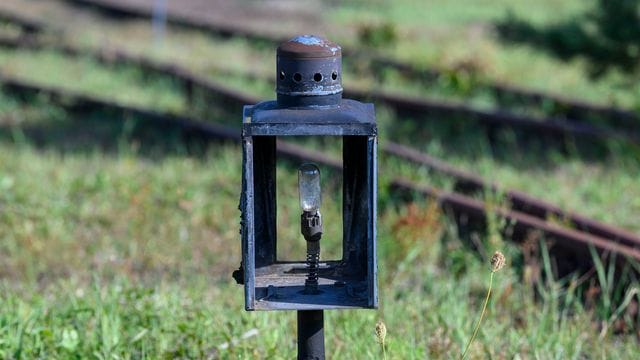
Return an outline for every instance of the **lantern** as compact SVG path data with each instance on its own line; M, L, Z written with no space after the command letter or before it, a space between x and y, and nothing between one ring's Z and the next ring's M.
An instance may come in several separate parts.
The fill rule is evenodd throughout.
M277 50L277 100L244 106L242 137L243 150L241 209L242 267L233 274L236 279L245 285L245 310L318 310L344 308L377 308L377 273L376 264L377 130L373 105L342 98L341 48L336 44L317 36L305 35L296 37L280 45ZM338 222L322 219L320 178L324 173L322 164L302 163L298 170L298 187L301 217L300 239L307 242L307 257L296 261L280 261L277 256L276 207L276 139L296 136L339 137L342 141L342 258L329 261L320 261L319 255L322 248L322 229Z

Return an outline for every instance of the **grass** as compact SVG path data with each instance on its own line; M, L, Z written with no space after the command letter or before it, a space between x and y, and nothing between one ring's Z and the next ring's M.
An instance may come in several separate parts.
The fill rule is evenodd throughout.
M240 151L236 146L214 147L201 156L186 155L180 146L148 155L124 135L113 137L115 150L104 151L99 147L68 147L69 139L36 145L28 138L16 143L16 138L6 137L0 144L0 229L2 265L0 305L0 357L99 358L205 358L214 354L222 358L291 358L295 355L294 313L247 313L242 310L242 290L229 277L240 261L237 231L238 201ZM337 358L379 358L374 331L377 319L384 318L388 329L386 348L389 358L444 358L461 353L470 335L484 292L486 261L470 252L458 237L456 230L433 205L422 204L402 208L383 187L395 172L381 174L381 207L379 237L381 310L376 311L338 311L326 313L327 351ZM470 349L470 357L512 357L519 354L542 358L578 358L586 354L605 354L613 358L631 357L636 350L636 340L630 334L601 341L594 321L599 309L584 305L575 294L549 282L542 302L536 304L531 286L521 281L516 267L509 269L494 282L494 302L476 341ZM295 166L278 166L279 180L294 187ZM22 105L5 95L2 100L4 116ZM298 209L296 196L285 196L282 207ZM41 104L25 115L57 112ZM255 328L259 335L224 346ZM282 235L295 239L295 227L282 225ZM518 249L508 247L509 257L518 258ZM496 243L486 241L488 254ZM482 240L493 235L480 233Z
M0 300L0 357L21 358L204 358L217 354L223 358L290 358L295 355L294 314L289 312L247 313L242 310L242 287L231 284L230 273L240 260L236 226L227 219L237 217L235 208L238 150L235 146L219 149L200 159L173 155L154 161L130 154L60 153L54 149L35 149L28 145L18 148L5 143L1 145L3 195L0 201L4 210L1 218L3 245L0 251L9 262L4 264ZM390 358L446 358L461 351L467 339L484 292L486 263L464 249L452 229L404 220L413 216L405 210L389 210L381 214L380 238L381 311L335 311L327 313L327 349L336 358L378 358L373 330L378 317L384 318L388 328L387 349ZM586 354L604 354L615 359L633 356L637 345L632 336L617 337L614 341L599 341L590 313L574 298L567 307L576 311L573 315L561 312L553 304L570 298L555 287L549 289L557 292L540 304L535 303L530 290L510 268L494 282L495 300L475 346L471 347L471 357L510 357L520 353L542 358L578 358ZM219 346L253 329L260 334L226 349ZM39 184L46 180L47 190ZM462 266L455 274L452 269Z
M442 124L436 119L428 121L399 118L382 107L378 107L378 122L387 139L403 142L409 142L429 153L457 164L461 168L477 173L508 188L518 189L546 199L567 209L577 211L604 221L637 230L634 213L640 206L635 200L640 191L635 180L640 172L640 154L636 147L612 143L599 146L583 140L569 145L571 151L568 155L543 143L523 150L507 131L498 149L492 148L483 129L462 120L446 119L447 124ZM54 51L13 51L0 50L0 60L6 60L0 68L10 75L49 85L61 86L76 92L83 92L123 103L153 108L160 111L195 114L201 117L238 127L231 112L221 112L205 95L201 102L190 107L183 89L167 77L145 74L135 66L106 67L88 58L68 58ZM415 181L428 183L451 189L452 181L423 169L383 156L380 163L388 167L391 173L402 175ZM251 83L245 78L227 75L225 83L240 89L247 88ZM252 94L268 97L269 88L252 86ZM315 144L317 149L339 156L331 145ZM64 81L71 78L74 82Z
M483 81L500 81L604 104L636 108L639 91L637 78L614 72L597 81L588 80L586 64L581 59L566 63L529 48L500 43L493 34L492 23L506 15L510 9L522 18L538 24L550 23L581 13L590 6L584 2L572 1L550 5L548 1L534 4L522 1L491 1L442 4L416 2L411 0L403 0L389 3L352 1L336 6L329 3L319 13L328 14L324 19L327 24L327 35L348 49L361 48L356 35L363 23L390 22L399 34L396 43L378 50L385 54L423 66L442 69L456 77L465 78L470 70L472 76ZM17 12L26 12L51 24L55 28L66 30L63 37L68 41L80 46L93 48L107 46L125 48L132 52L165 61L177 62L196 72L224 79L223 73L257 74L261 76L271 76L276 61L273 47L236 37L230 40L196 31L170 26L163 41L157 42L147 21L126 20L117 22L85 9L80 10L60 1L40 2L35 3L22 0L6 0L2 6ZM452 92L445 75L445 84L424 84L414 79L403 79L392 74L380 83L371 75L371 71L357 72L362 64L356 63L345 68L347 82L362 86L380 86L384 89L420 95L468 100L479 105L486 104L486 94L482 91L477 95L459 89Z
M497 179L508 188L516 188L541 196L548 196L549 200L560 199L568 208L583 209L590 215L632 227L636 223L627 209L638 207L632 200L636 197L626 195L638 192L633 180L638 172L637 150L625 148L615 149L607 162L592 161L573 156L567 156L551 152L546 158L520 151L515 143L508 151L509 157L506 162L494 156L486 138L470 139L463 134L479 131L471 127L463 131L455 128L445 129L439 125L430 125L418 129L418 136L412 136L422 141L426 135L431 137L427 150L431 153L460 163L461 167L470 169L492 179ZM0 51L0 59L5 60L2 68L5 73L51 85L61 85L77 92L86 92L125 103L150 107L171 112L187 112L187 100L181 88L167 78L156 76L146 76L136 67L128 66L111 68L103 66L88 58L69 58L53 51L20 51L16 52ZM379 109L379 121L391 137L401 141L410 139L404 135L416 133L416 125L410 121L402 122L400 128L393 114ZM225 83L244 89L250 82L240 77L227 76ZM415 179L423 178L425 174L410 167L404 173ZM205 109L191 107L188 111L207 115L210 107L205 102ZM265 86L259 89L251 88L257 96L265 94L270 90ZM529 181L532 177L545 177L545 184ZM222 114L220 121L235 123ZM472 154L483 154L476 158L468 158ZM541 167L537 165L541 160L547 165ZM584 173L590 173L590 178L583 177ZM557 190L549 193L548 186ZM602 187L603 182L613 186ZM64 81L71 78L76 81L70 82ZM623 187L625 192L615 191ZM587 206L593 202L595 206Z
M334 19L343 33L356 32L364 24L371 23L375 24L390 23L396 30L398 41L376 50L391 56L424 66L444 69L469 68L483 80L499 81L544 91L592 101L603 104L617 104L621 106L637 108L638 88L637 76L630 76L614 72L597 81L588 79L588 67L583 60L564 62L530 48L501 43L494 34L493 23L511 12L528 21L541 25L548 24L581 14L591 6L593 2L567 1L560 4L550 1L537 2L535 5L525 1L467 1L446 3L404 0L391 2L375 2L351 1L334 8ZM357 46L357 39L341 39L345 46Z
M587 5L580 1L568 1L558 4L551 0L541 1L534 6L527 1L519 0L515 1L503 0L483 1L463 0L456 3L442 3L435 1L400 0L392 4L382 1L351 0L334 9L339 21L347 21L358 15L373 21L387 21L404 24L408 27L445 27L456 29L482 21L489 21L499 18L506 9L510 9L520 15L526 16L532 21L544 24L555 19L559 19L585 9ZM553 6L555 11L549 13L548 8Z
M242 288L230 279L240 260L238 197L241 155L238 145L203 146L186 142L170 129L153 129L134 118L119 119L109 113L70 114L40 96L23 99L0 91L0 358L291 358L295 356L295 316L292 312L248 313L243 310ZM474 246L433 202L404 204L386 187L395 175L447 189L454 187L451 179L380 154L379 233L380 310L326 312L327 353L336 358L383 358L375 336L375 324L382 319L388 328L384 351L390 359L452 358L460 355L470 338L486 292L488 261L493 250L503 250L512 262L494 281L487 317L468 353L470 358L633 358L637 352L637 339L628 326L639 322L627 307L637 296L637 280L626 289L613 284L612 279L627 277L605 262L597 262L596 275L580 287L576 276L556 280L545 239L533 236L543 256L539 263L525 262L521 249L506 243L500 232L505 219L490 215L488 230L473 234ZM457 118L421 123L399 117L384 107L377 108L381 142L399 139L508 187L518 188L562 206L637 231L640 165L637 149L619 144L570 143L568 154L540 145L521 149L513 134L501 134L499 146L493 148L482 130ZM204 114L212 121L238 125L240 111L222 111L203 94L202 108L189 106L180 86L163 77L148 75L134 67L105 67L88 58L72 59L53 51L0 51L1 69L15 76L157 110ZM48 8L57 19L69 19L69 24L94 23L84 32L75 32L71 40L88 47L105 40L120 44L126 34L126 46L162 59L175 60L236 87L251 89L256 95L272 97L270 86L242 74L246 71L272 71L272 52L240 38L229 41L171 28L165 44L157 47L150 42L148 23L131 21L120 26L85 11L74 19L58 2L28 4ZM611 79L595 84L583 80L580 67L560 66L540 54L531 60L528 51L509 59L512 50L492 42L485 53L483 34L478 46L463 50L462 59L479 50L489 78L521 72L529 60L540 63L518 81L527 82L540 74L587 98L598 98L609 90L614 100L634 97L628 89L613 89ZM503 2L476 13L446 4L432 7L428 37L438 49L430 60L436 64L458 51L466 29L500 16ZM279 255L299 257L304 245L297 234L298 210L294 163L278 165L279 235L286 246ZM327 235L322 239L326 257L339 256L340 229L334 220L339 216L340 199L325 195ZM402 0L387 12L393 22L409 21L402 32L422 29L420 4ZM466 96L446 84L427 89L411 81L409 90L454 98ZM514 6L536 21L553 21L540 8L517 1ZM338 154L335 144L307 140L301 143L328 154ZM335 193L340 187L331 174L323 173L324 194ZM580 9L579 2L567 2L553 16L562 17ZM405 85L396 73L388 75L387 86L396 89ZM336 22L354 18L350 3ZM474 105L492 104L481 93ZM588 289L602 289L602 295L590 298ZM377 82L363 76L363 85ZM451 48L442 46L452 38ZM406 42L395 50L405 51ZM390 6L376 3L371 8Z
M105 94L123 104L154 106L173 112L182 112L186 111L187 106L183 95L176 84L172 83L171 79L159 78L145 79L142 72L134 67L122 67L116 70L100 65L92 58L70 58L53 51L27 51L23 50L11 51L0 49L0 71L7 76L14 76L37 82L44 85L57 86L99 97Z
M491 268L490 279L488 288L486 296L484 301L482 307L478 321L475 326L472 334L461 356L463 360L465 359L471 346L477 335L481 325L484 316L486 312L492 289L494 275L497 271L501 270L504 266L506 262L504 256L500 251L496 251L491 259Z

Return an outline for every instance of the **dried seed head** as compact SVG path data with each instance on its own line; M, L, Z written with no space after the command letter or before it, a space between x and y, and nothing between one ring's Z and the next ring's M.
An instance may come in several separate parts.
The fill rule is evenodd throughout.
M505 263L506 262L505 257L500 251L496 251L493 255L491 259L491 266L492 272L496 272L500 270L504 267Z
M384 344L387 332L386 326L385 325L383 321L379 320L376 324L375 331L377 339L379 343Z

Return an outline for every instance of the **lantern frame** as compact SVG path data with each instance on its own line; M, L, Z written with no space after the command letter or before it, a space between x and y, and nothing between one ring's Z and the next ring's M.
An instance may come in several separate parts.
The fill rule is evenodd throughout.
M377 289L376 235L377 201L377 129L373 105L347 99L340 99L336 105L319 106L283 107L276 101L268 101L244 107L243 116L242 139L243 151L241 209L242 256L242 279L245 289L245 310L314 310L344 308L377 308L378 302ZM276 154L277 138L291 136L327 136L342 137L343 147L343 165L342 169L343 185L343 259L332 261L321 261L319 272L319 294L305 294L306 263L302 261L281 261L277 259L276 204Z

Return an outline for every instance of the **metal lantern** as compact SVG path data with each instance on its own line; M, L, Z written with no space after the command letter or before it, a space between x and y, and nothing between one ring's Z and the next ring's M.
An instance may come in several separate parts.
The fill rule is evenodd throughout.
M245 310L317 310L343 308L377 308L376 231L377 167L376 149L377 131L373 105L342 98L341 48L336 44L317 36L305 35L296 37L280 45L277 50L277 99L244 107L242 134L243 152L241 209L242 266L234 275L237 281L245 284ZM291 136L341 137L343 145L343 220L343 258L331 261L319 261L319 253L322 247L322 225L319 176L323 166L307 163L301 165L298 173L301 211L301 241L307 241L307 258L299 261L281 261L277 258L276 205L276 138Z

